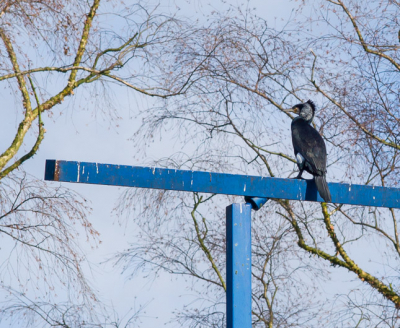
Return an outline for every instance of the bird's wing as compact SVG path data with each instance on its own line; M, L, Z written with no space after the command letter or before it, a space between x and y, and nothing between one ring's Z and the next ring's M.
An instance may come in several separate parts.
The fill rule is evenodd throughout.
M326 170L326 149L324 141L319 133L310 125L303 120L298 120L292 123L292 136L293 146L296 153L300 153L311 166L313 171L319 175L324 173Z

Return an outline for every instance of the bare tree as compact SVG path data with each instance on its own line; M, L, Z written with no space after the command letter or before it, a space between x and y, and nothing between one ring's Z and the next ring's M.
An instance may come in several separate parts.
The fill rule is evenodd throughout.
M83 318L90 319L90 304L98 301L84 274L83 265L85 258L77 240L79 233L86 234L88 242L96 244L98 233L87 218L90 208L83 197L66 188L47 184L23 171L23 163L36 154L46 135L44 123L48 117L67 110L63 103L67 98L88 99L96 104L95 115L105 115L111 122L119 113L111 94L107 99L107 91L111 85L116 84L131 89L135 94L154 97L162 99L185 92L195 71L174 76L165 70L165 64L174 60L171 56L173 50L191 31L189 24L162 13L154 6L145 6L139 1L125 5L122 1L7 0L0 2L0 81L5 95L13 97L13 109L7 111L14 115L17 122L15 133L8 145L4 143L0 161L0 233L5 245L11 245L3 257L0 274L2 283L1 288L5 290L13 290L13 296L21 292L18 305L7 304L2 313L3 318L9 314L28 313L34 317L30 323L40 326L95 326L94 322L101 324L101 320L86 321L87 325L77 323ZM54 304L55 290L60 290L67 304ZM33 301L28 300L29 293L34 293Z
M141 312L146 305L143 305L133 309L121 319L116 312L109 310L105 313L89 310L86 304L74 304L70 302L60 303L52 303L30 299L27 295L16 291L6 286L2 286L9 292L8 298L3 302L3 307L0 313L2 314L2 320L8 320L11 325L31 327L37 326L40 327L57 327L62 328L79 327L83 328L98 327L131 328L139 326Z
M168 167L256 174L274 177L291 177L296 169L289 138L290 117L281 110L310 98L318 104L316 125L328 145L328 180L384 186L398 186L399 164L398 160L400 103L399 67L400 45L398 39L400 8L397 1L321 1L311 3L303 2L297 10L295 19L281 30L275 30L249 10L232 9L224 13L214 13L207 26L195 31L191 39L182 44L179 58L188 71L196 70L196 79L183 97L167 100L165 105L145 117L145 125L137 133L138 140L158 137L164 127L176 126L176 143L182 142L182 152L153 164ZM398 280L399 268L398 210L292 202L272 198L253 219L253 325L263 327L323 326L328 327L396 327L399 323L400 294ZM190 195L168 192L126 191L117 210L132 216L142 229L142 243L134 243L130 249L118 255L118 261L125 264L124 270L134 273L141 269L154 274L161 270L174 274L190 276L202 302L178 315L176 319L190 327L223 327L224 295L225 285L224 206L234 201L233 197ZM345 274L354 281L348 290L328 299L317 293L328 277Z

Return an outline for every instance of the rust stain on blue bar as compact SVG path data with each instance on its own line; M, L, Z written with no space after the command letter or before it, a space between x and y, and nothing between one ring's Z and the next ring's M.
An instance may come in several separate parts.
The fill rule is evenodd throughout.
M313 180L305 180L274 178L199 171L178 170L161 168L118 165L71 161L55 160L46 160L45 180L80 183L108 185L196 192L236 195L295 200L324 202L317 191ZM333 203L394 208L400 208L400 189L336 183L328 183L331 193Z

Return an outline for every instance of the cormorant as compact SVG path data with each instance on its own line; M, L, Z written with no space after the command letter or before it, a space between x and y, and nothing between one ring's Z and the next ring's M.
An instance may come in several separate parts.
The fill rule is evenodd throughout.
M331 195L326 180L326 164L327 156L325 143L320 134L310 125L315 115L315 105L310 99L307 102L293 106L291 109L285 110L285 112L292 112L300 116L294 118L291 124L292 140L295 155L300 172L296 178L300 178L304 170L313 175L319 193L326 203L331 201Z

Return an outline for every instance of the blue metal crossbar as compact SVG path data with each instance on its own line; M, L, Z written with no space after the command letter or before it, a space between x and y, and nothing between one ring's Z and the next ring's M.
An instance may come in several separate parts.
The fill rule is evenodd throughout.
M324 202L318 193L313 180L307 180L272 178L256 176L238 175L219 173L158 168L106 164L82 162L55 160L46 160L45 180L107 185L171 190L247 196L254 196L262 198L269 198ZM382 207L395 208L400 208L400 189L337 183L328 183L332 198L332 203Z

